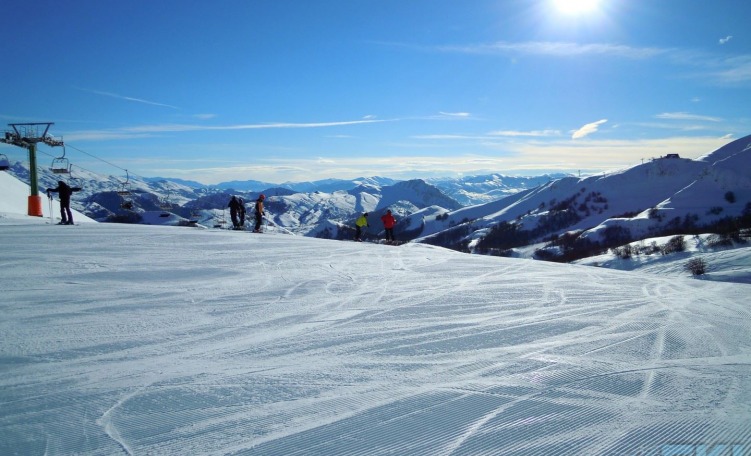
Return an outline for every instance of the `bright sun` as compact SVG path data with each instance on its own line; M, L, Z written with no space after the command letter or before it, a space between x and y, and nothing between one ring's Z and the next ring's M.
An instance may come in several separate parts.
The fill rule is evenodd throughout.
M573 15L579 15L586 14L596 9L599 3L599 0L553 0L555 7L562 13Z

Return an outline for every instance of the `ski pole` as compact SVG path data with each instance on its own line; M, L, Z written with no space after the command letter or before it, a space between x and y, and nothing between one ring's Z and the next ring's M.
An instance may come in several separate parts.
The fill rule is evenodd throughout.
M47 194L48 196L49 211L50 217L50 224L54 224L53 209L53 204L51 195L49 193Z

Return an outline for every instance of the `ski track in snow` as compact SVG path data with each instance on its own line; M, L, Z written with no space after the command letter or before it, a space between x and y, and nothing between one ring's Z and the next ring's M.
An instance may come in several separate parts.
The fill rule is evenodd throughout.
M751 310L746 303L750 285L704 282L533 261L472 256L423 245L388 246L319 240L280 235L116 225L60 226L2 226L0 337L0 454L158 454L317 455L390 454L418 455L541 454L659 454L663 444L751 445Z

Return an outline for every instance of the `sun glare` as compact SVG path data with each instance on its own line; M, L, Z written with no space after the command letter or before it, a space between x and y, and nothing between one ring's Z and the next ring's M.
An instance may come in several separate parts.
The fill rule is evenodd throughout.
M580 15L588 13L596 9L599 3L599 0L552 0L555 6L561 13L572 15Z

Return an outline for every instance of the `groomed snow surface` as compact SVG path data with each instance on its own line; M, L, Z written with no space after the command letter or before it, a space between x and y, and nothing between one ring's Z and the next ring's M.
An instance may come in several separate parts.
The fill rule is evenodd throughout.
M575 455L751 454L751 285L690 279L526 260L467 255L425 245L392 246L315 239L296 236L154 226L86 223L74 226L54 226L39 218L2 216L0 224L0 455Z

